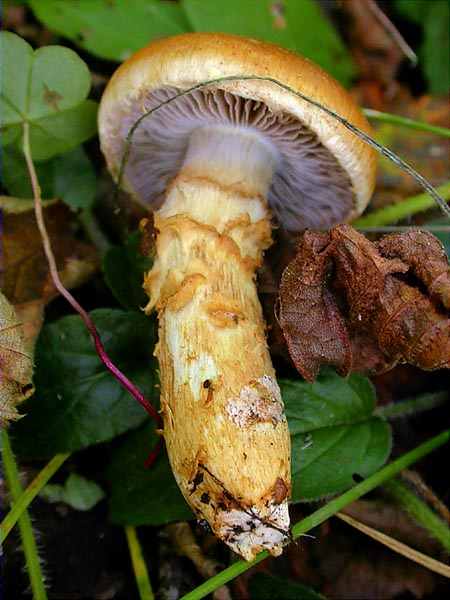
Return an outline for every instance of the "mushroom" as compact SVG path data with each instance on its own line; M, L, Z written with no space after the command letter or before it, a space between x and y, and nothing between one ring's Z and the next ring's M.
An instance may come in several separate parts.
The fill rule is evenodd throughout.
M289 538L290 438L279 389L266 342L264 322L255 284L255 273L271 240L271 217L286 229L325 228L354 218L366 207L374 185L375 161L372 150L327 114L272 82L257 80L229 80L193 90L142 119L134 132L122 182L133 198L153 211L157 234L155 263L143 282L150 299L146 312L157 309L159 321L159 340L155 353L159 360L164 437L173 472L183 495L199 519L206 519L215 534L246 559L252 559L262 548L277 556ZM258 41L225 34L193 33L155 41L128 59L113 75L102 98L99 116L101 146L111 173L117 178L130 129L143 114L180 92L205 81L230 76L272 77L334 110L366 132L368 124L348 94L322 70L309 61L283 49Z

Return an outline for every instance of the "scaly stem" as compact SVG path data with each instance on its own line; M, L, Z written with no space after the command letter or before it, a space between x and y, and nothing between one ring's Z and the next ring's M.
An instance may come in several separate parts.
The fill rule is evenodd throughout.
M441 433L400 457L346 492L328 503L295 525L292 529L293 538L296 539L322 523L348 505L387 481L431 452L450 441L450 429ZM234 563L229 567L208 580L184 596L181 600L199 600L262 561L270 555L266 552L261 552L253 561L247 562L241 560Z
M26 563L31 585L34 600L47 600L47 596L44 584L44 580L39 559L36 542L33 531L30 517L26 509L23 509L18 522ZM12 500L12 507L18 501L21 496L23 491L20 482L17 466L6 430L1 430L2 454L5 477Z
M0 525L0 544L4 541L18 520L29 505L59 468L71 454L67 453L65 454L58 454L50 460L50 461L40 472L15 502L8 514L5 517Z
M384 488L387 492L395 501L400 506L410 514L414 519L418 523L427 530L430 535L439 541L447 552L450 552L450 529L447 524L416 495L412 492L408 486L398 479L393 479L384 484Z
M397 203L372 212L352 222L352 226L356 228L375 227L394 223L408 217L432 208L436 205L434 201L427 193L423 193L409 198ZM436 190L441 197L447 201L450 199L450 182L441 186Z

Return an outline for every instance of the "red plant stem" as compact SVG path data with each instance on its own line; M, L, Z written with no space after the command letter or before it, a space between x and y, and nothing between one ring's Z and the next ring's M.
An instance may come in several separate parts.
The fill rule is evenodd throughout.
M111 360L107 354L101 340L98 332L91 318L72 295L64 286L60 279L51 245L44 221L42 206L41 191L31 154L29 135L29 123L23 122L23 149L33 191L36 220L43 244L45 254L47 259L52 280L57 290L69 303L80 316L91 335L98 355L101 361L123 388L129 392L155 421L158 427L162 427L162 419L156 410L141 392Z

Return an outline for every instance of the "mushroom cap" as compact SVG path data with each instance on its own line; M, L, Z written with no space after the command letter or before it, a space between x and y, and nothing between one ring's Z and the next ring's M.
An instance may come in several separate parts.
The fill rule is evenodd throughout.
M263 123L263 134L270 129L269 124L275 121L278 134L272 134L271 142L277 144L279 137L292 138L292 124L297 125L296 143L283 154L281 163L288 161L291 170L299 168L299 172L274 177L275 192L269 195L269 202L277 217L291 230L307 227L328 227L340 221L348 221L361 214L368 203L375 184L376 156L374 150L330 115L270 81L256 80L237 80L220 82L179 98L141 121L133 135L129 157L125 165L122 183L136 200L152 208L156 208L162 193L181 165L191 130L200 126L201 110L209 110L206 121L223 123L224 105L229 113L255 113L263 109L267 112L259 121ZM126 146L126 137L136 120L150 109L177 93L209 80L231 76L245 76L270 77L331 109L365 132L370 133L370 126L351 96L328 74L312 62L280 47L253 39L221 33L190 33L154 41L133 55L117 69L104 92L99 111L99 130L102 150L113 177L117 179ZM340 211L317 208L321 216L314 217L314 207L309 210L307 219L289 218L282 205L302 202L302 193L312 205L324 195L323 204L347 204ZM316 176L314 164L314 153L318 154L321 164Z

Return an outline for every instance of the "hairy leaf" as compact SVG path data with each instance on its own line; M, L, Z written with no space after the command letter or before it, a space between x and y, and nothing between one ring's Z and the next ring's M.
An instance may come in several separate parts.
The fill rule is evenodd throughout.
M29 4L37 18L52 30L70 39L83 48L103 58L119 61L123 61L133 52L148 44L153 39L181 33L188 30L188 25L181 8L178 3L156 0L79 0L75 2L62 2L58 0L30 0Z
M18 36L10 32L0 32L2 56L0 76L3 84L0 96L0 107L2 134L2 143L6 145L15 142L19 144L22 136L22 124L27 121L30 125L30 140L33 158L37 160L47 159L77 146L95 133L97 104L86 99L90 86L90 75L87 66L71 49L58 46L47 46L34 51L30 45Z
M239 0L228 0L226 11L220 2L197 0L183 0L183 6L194 31L220 31L265 40L280 45L304 55L317 63L344 84L349 84L354 74L354 67L349 55L333 27L322 12L317 3L311 0L285 0L281 2L243 2Z
M74 451L112 438L141 424L146 418L146 413L102 365L95 351L89 334L79 316L69 316L45 326L42 330L36 346L36 373L35 377L36 393L33 399L23 406L28 415L16 425L13 432L17 451L27 456L47 456L60 452ZM156 396L155 384L157 380L155 360L152 355L154 342L153 322L141 313L107 309L97 309L91 314L109 356L150 399Z
M31 355L27 350L24 341L21 324L12 306L0 291L0 427L4 427L10 421L19 418L16 406L30 395L34 390L31 382L33 367Z

